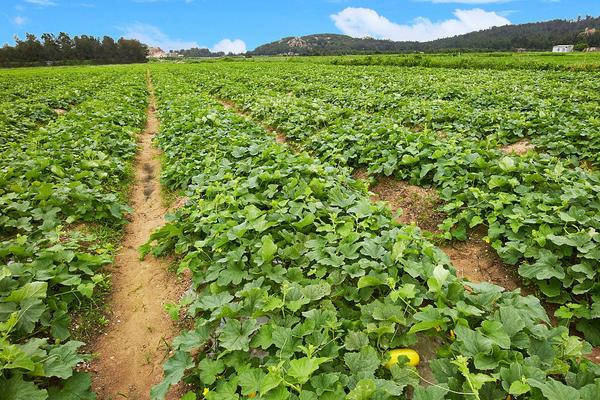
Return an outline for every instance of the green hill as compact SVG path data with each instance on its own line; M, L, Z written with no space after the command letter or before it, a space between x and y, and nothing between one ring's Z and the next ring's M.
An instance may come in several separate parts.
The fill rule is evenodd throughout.
M393 53L416 52L435 52L455 50L482 51L513 51L517 49L548 51L556 44L579 44L583 47L592 46L596 47L600 46L600 17L588 17L582 19L574 20L557 20L496 27L447 38L426 42L384 40L369 38L354 38L349 36L337 34L317 34L299 37L287 37L258 47L249 54L255 55L323 55Z

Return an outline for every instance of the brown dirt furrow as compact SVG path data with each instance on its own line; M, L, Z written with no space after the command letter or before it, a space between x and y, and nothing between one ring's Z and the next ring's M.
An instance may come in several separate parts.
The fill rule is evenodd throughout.
M158 128L158 121L154 114L155 104L152 85L148 74L150 97L146 127L139 141L139 148L135 163L135 178L131 192L130 204L134 210L122 241L122 246L111 269L113 289L110 298L110 324L92 347L97 357L92 364L93 386L99 400L118 399L149 399L150 388L161 381L163 376L162 365L169 353L169 344L178 331L176 324L169 317L162 306L166 303L177 303L187 286L168 271L169 260L157 260L150 255L141 262L138 248L147 241L153 230L163 225L166 209L161 201L159 151L152 146L152 139ZM173 393L171 399L179 398Z

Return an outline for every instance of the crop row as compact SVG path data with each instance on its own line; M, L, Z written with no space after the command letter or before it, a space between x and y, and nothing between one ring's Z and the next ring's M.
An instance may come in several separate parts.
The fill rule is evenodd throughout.
M262 128L222 106L190 83L196 76L181 68L176 75L164 70L154 72L161 129L156 141L164 153L162 181L169 189L185 189L189 201L171 217L169 223L154 233L143 250L157 255L178 254L181 268L192 271L193 289L180 303L191 326L173 341L173 356L165 363L165 380L152 390L152 398L162 399L170 386L182 380L203 391L207 399L236 399L244 396L265 399L386 399L411 394L413 399L505 398L508 393L534 399L592 399L600 395L599 369L581 356L589 345L570 335L565 327L552 327L538 299L488 284L475 284L457 279L444 253L422 237L417 227L396 225L389 210L382 203L371 203L364 185L350 177L350 170L319 161L304 153L295 154ZM425 360L429 367L415 368L402 362L387 368L388 350L403 347L436 350ZM421 378L427 376L438 383L427 387Z
M597 165L600 161L600 118L600 88L598 74L513 72L458 71L437 69L351 68L298 64L279 64L262 63L255 65L218 66L207 70L227 76L227 87L221 88L223 92L245 93L251 101L266 98L283 106L302 107L306 113L303 119L293 121L296 129L303 131L303 125L317 120L321 127L335 124L340 120L352 120L357 126L373 118L382 117L412 129L429 130L485 142L486 146L496 146L527 138L540 149L554 155L579 158ZM272 110L274 119L286 123L286 115L278 115L277 110Z
M0 151L4 151L7 146L18 146L21 140L25 139L31 132L55 119L63 112L92 96L95 92L115 79L117 75L116 71L99 70L86 72L74 70L62 70L58 72L49 73L47 72L34 75L30 73L19 74L7 72L0 76Z
M460 54L430 54L424 55L416 54L365 56L323 57L319 57L314 61L329 63L336 65L346 65L415 67L419 66L423 67L468 69L489 70L526 70L549 71L600 71L600 60L594 55L573 53L569 54L546 53L528 54L504 53L464 53Z
M415 131L402 126L393 117L377 114L355 117L352 112L331 120L324 117L313 97L277 96L268 90L270 75L251 75L247 69L230 69L226 72L210 66L198 71L188 71L190 81L195 81L201 90L233 101L263 123L281 129L290 138L322 160L355 168L366 167L371 175L389 175L421 185L430 185L438 187L446 218L440 226L445 232L446 239L465 239L468 230L481 225L487 228L487 239L506 263L516 266L523 279L536 283L546 301L562 304L556 315L567 322L573 322L593 344L600 344L600 288L598 271L600 255L600 173L582 169L572 161L534 152L521 156L505 154L485 141L479 141L460 135L443 135L431 130Z
M134 71L119 74L117 78L110 68L102 69L111 82L75 108L39 129L30 131L18 144L4 147L0 160L0 390L2 399L92 399L89 374L76 372L76 366L88 357L77 352L84 343L70 339L71 318L75 310L93 294L97 287L108 284L101 268L112 261L111 252L92 230L94 224L123 225L128 208L121 193L128 177L129 165L136 151L136 135L145 120L146 91L143 73ZM84 88L90 82L74 82L71 87Z

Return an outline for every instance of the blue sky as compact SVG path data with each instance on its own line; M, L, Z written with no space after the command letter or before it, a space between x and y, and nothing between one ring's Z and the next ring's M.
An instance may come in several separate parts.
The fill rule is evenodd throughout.
M370 1L336 0L239 0L103 0L0 0L0 44L13 44L15 35L23 36L27 31L38 35L44 32L101 35L132 37L167 49L200 46L218 50L238 52L287 36L297 36L314 33L343 33L358 37L368 36L398 40L416 40L423 41L509 23L519 23L561 18L574 18L585 15L600 16L600 0L374 0Z

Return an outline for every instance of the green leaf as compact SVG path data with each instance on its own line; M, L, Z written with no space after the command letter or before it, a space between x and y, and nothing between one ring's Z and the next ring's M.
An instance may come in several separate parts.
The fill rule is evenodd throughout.
M346 398L348 400L371 400L376 391L376 385L374 379L363 379L359 381L354 389L350 391Z
M48 357L44 363L44 368L45 376L51 377L53 376L65 379L71 376L76 365L85 360L81 355L76 352L78 348L84 345L84 342L70 341L62 345L55 347L48 353Z
M252 319L246 319L242 324L240 321L233 319L228 319L219 336L219 344L227 350L232 351L238 350L249 351L250 335L259 328L256 324L256 320Z
M242 394L247 395L254 392L255 393L259 391L261 382L265 375L260 369L256 368L251 368L239 374L238 379L238 383L242 390Z
M95 288L95 284L91 282L89 282L84 284L80 284L77 286L77 290L83 295L88 298L92 298L94 289Z
M527 383L532 387L539 388L547 400L580 400L580 393L576 388L568 386L560 382L553 379L549 379L545 382L542 382L531 378L527 379Z
M427 280L427 284L431 292L440 292L443 286L446 282L450 273L450 271L445 268L441 265L437 265L434 269L431 277Z
M212 385L216 381L216 377L224 371L225 367L223 361L219 360L212 360L208 358L203 358L198 364L198 374L202 383L205 385Z
M180 400L197 400L197 397L195 393L191 391L189 392L186 393L186 394L182 396Z
M58 165L53 165L49 168L51 172L59 177L63 178L65 175L65 173L63 169Z
M264 376L260 382L259 390L259 394L262 396L271 391L280 385L283 379L278 373L270 372Z
M531 388L531 386L525 382L518 380L516 380L511 384L508 392L510 394L518 396L528 392Z
M349 332L345 339L345 348L350 351L360 350L369 344L369 340L367 335L364 333L359 331L357 332Z
M491 321L487 320L482 322L481 332L495 344L503 349L509 349L511 343L509 335L504 331L503 324L498 321Z
M515 311L513 307L504 306L499 308L502 325L503 330L511 337L526 327L525 323L519 314Z
M369 378L374 376L375 372L381 363L377 352L372 346L367 346L362 348L359 352L349 352L344 355L344 361L349 369L360 378Z
M198 305L202 307L203 310L214 310L224 306L225 305L229 304L229 302L235 298L232 295L226 292L222 292L212 295L205 295L201 296L198 300Z
M6 298L2 299L3 302L20 302L26 299L45 298L48 286L47 282L32 282L24 285L20 288L12 291Z
M169 388L180 381L183 377L186 370L194 367L194 361L192 357L185 352L180 351L176 351L166 362L163 367L164 373L164 378L162 382L152 387L150 394L151 400L164 400L164 399Z
M186 331L176 337L173 341L173 349L180 350L189 352L198 348L205 344L208 340L210 336L210 330L206 326L200 327L193 331Z
M4 376L0 376L0 394L2 394L2 400L45 400L49 397L46 389L40 389L32 382L28 382L24 380L21 374L14 374L10 379L6 379Z
M331 359L325 357L313 358L303 357L298 359L294 359L289 362L290 366L287 372L287 374L295 379L297 383L303 384L307 382L310 378L313 373L319 368L320 364L325 363Z
M335 390L337 382L339 387L340 373L323 373L318 375L313 376L310 381L311 386L314 388L317 395L322 395L323 393L336 391Z
M262 245L260 251L260 255L262 260L262 264L270 263L273 259L277 251L277 245L273 241L271 235L267 235L262 237Z
M360 289L367 287L382 285L386 284L386 281L382 278L375 276L367 275L369 276L362 276L358 281L357 287Z
M58 387L54 386L49 388L48 391L49 396L48 400L96 400L96 394L91 391L91 377L88 373L76 372L68 379L62 382L62 387Z
M469 228L472 228L482 223L483 223L483 219L478 215L476 215L472 217L469 223Z
M46 307L42 301L38 299L32 298L26 298L19 303L20 309L18 313L18 321L16 325L16 330L21 330L27 333L31 333L34 329L36 324L46 309Z
M507 172L511 171L515 169L515 163L514 159L508 156L505 156L499 160L498 165L502 170Z
M414 389L413 400L441 400L445 399L445 395L450 391L442 385L437 386L431 386L427 387L417 386Z

